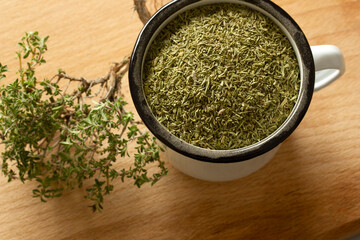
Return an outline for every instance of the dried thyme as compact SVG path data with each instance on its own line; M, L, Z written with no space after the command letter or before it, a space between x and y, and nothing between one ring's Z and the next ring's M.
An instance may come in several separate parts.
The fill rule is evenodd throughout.
M143 80L147 101L154 115L162 125L166 127L172 134L189 143L201 147L211 149L230 149L239 148L253 144L265 138L277 129L289 115L297 99L300 83L298 63L293 49L287 38L274 22L262 14L246 7L233 4L212 4L187 11L179 15L162 30L149 48L144 65Z

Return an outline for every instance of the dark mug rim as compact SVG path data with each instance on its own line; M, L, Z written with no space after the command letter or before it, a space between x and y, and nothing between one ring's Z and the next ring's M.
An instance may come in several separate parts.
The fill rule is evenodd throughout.
M304 116L310 104L314 89L315 73L313 56L308 42L303 32L297 24L284 10L274 3L269 0L235 0L211 1L211 3L222 2L227 2L243 4L249 4L261 9L272 16L284 27L298 51L298 59L301 72L301 86L297 102L288 118L274 133L257 143L242 148L226 150L214 150L202 148L192 145L180 139L171 133L156 120L147 103L143 89L142 76L142 72L143 64L147 48L154 34L163 23L169 18L185 7L198 2L208 2L203 0L174 0L167 4L157 11L145 25L139 35L136 42L131 56L129 68L129 83L131 95L137 111L144 123L154 136L166 146L179 153L188 157L201 161L216 163L230 163L244 161L261 155L273 149L285 140L296 128L300 123Z

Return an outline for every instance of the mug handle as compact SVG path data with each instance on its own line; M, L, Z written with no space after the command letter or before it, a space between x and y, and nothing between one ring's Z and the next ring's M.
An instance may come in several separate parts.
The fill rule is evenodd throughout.
M315 66L315 85L314 90L316 91L321 89L337 79L343 75L345 71L345 64L343 55L339 48L333 45L320 45L316 46L311 46L311 50L313 55Z

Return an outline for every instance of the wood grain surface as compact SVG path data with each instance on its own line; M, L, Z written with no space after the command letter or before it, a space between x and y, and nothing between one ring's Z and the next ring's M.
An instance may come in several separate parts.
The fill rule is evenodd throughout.
M115 185L115 191L105 199L103 213L92 213L88 207L89 203L84 198L84 189L66 192L63 197L44 203L31 197L31 191L37 183L29 182L24 184L17 182L8 183L3 174L0 179L0 239L205 239L344 239L360 232L360 35L360 1L356 0L274 0L296 20L305 33L311 45L326 44L336 44L344 53L347 68L346 73L341 79L315 94L306 116L296 131L285 141L277 155L264 168L245 178L235 181L223 183L210 183L190 178L168 165L170 173L153 187L148 186L138 189L129 182L122 184L119 180ZM52 77L60 67L73 76L94 78L105 75L113 61L119 61L131 53L134 43L142 25L133 9L132 0L76 0L49 1L41 0L24 1L14 0L9 1L1 0L0 5L0 62L8 65L11 72L1 84L9 83L14 78L17 67L15 58L16 44L26 31L39 31L41 35L50 35L46 57L48 63L39 68L39 77ZM130 104L130 110L134 110L128 92L125 97ZM124 89L128 91L128 83L124 81ZM128 161L117 163L120 167Z

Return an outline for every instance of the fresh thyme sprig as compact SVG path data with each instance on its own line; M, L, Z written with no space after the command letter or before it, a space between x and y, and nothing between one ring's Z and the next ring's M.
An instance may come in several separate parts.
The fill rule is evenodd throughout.
M126 103L121 96L121 81L128 68L128 57L119 63L114 63L106 76L95 80L71 77L61 70L51 79L38 80L36 76L36 67L46 62L43 56L46 52L48 36L41 38L37 32L28 32L19 43L20 49L17 53L19 63L18 78L13 82L0 88L0 137L5 145L5 150L2 154L2 172L7 176L9 181L18 179L23 182L30 180L36 180L39 184L33 191L33 197L39 197L44 203L47 199L61 196L64 190L83 186L84 180L93 179L93 184L86 188L87 193L85 197L92 202L91 209L101 211L105 196L114 190L113 181L119 178L122 182L129 178L134 180L134 184L139 187L146 183L154 184L162 177L167 174L167 170L159 156L161 150L154 137L140 131L132 113L125 110ZM113 165L117 160L126 157L133 157L134 161L131 167L119 170ZM0 79L6 78L7 66L0 64ZM81 85L71 93L67 93L68 86L75 82ZM59 87L59 81L68 81L68 85L64 90ZM135 145L135 151L129 151L130 143ZM100 89L95 94L91 92L96 86ZM148 173L149 167L153 173Z

